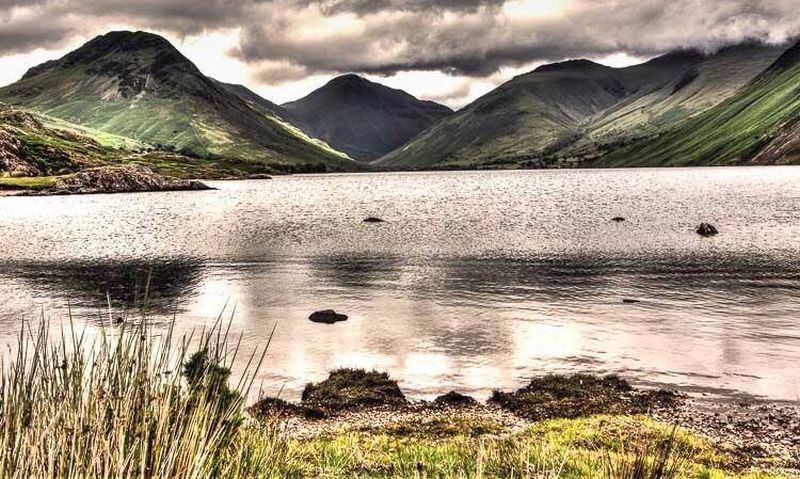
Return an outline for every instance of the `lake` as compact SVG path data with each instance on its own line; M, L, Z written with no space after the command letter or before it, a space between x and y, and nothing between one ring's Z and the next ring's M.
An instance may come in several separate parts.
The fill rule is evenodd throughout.
M222 311L232 315L233 331L243 334L245 351L264 345L274 326L276 332L259 379L266 392L297 398L305 382L322 378L335 366L357 366L390 371L411 398L428 398L453 389L485 398L493 388L514 389L538 373L581 371L618 373L642 385L666 384L697 394L733 396L744 394L793 401L800 396L800 170L794 167L718 168L356 174L291 176L259 181L212 182L217 191L58 197L0 197L0 324L3 343L12 342L23 318L65 320L68 306L79 321L93 329L107 314L108 297L116 315L138 306L149 278L149 305L156 322L175 316L181 330L206 326ZM311 312L331 307L351 318L336 325L313 324L306 319ZM693 231L704 220L721 230L716 238L702 238ZM370 215L386 219L381 225L361 222ZM628 219L621 224L609 220L617 215Z

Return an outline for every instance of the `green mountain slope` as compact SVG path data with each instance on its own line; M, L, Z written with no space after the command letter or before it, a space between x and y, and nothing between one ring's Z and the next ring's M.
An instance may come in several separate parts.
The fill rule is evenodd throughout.
M762 72L786 50L787 45L769 45L757 43L745 43L720 50L654 90L639 92L593 118L585 125L584 144L590 148L599 146L590 143L614 144L622 140L628 140L649 135L677 124L691 116L715 106L733 95L742 87Z
M156 35L140 32L113 32L96 38L60 59L33 68L18 82L0 89L0 100L33 109L78 125L148 143L158 148L178 151L195 156L246 160L265 165L311 165L336 170L355 168L354 162L320 142L314 143L274 115L257 108L204 75L166 40Z
M354 75L347 75L336 78L302 99L282 105L296 123L312 136L324 140L338 150L346 152L350 157L362 161L371 161L402 145L440 119L451 114L453 110L433 102L419 100L405 92L389 88Z
M733 96L716 106L655 137L612 152L595 162L600 166L619 166L636 165L659 166L795 163L800 162L800 53L800 42L783 54L772 65Z
M532 72L513 79L449 117L439 122L403 147L378 160L377 164L384 167L401 167L422 168L452 166L456 167L519 162L533 159L568 146L580 139L584 122L637 92L650 89L669 81L680 71L701 61L697 54L688 53L657 60L644 65L623 69L615 69L585 60L574 60L541 67Z
M616 69L581 60L545 66L509 82L432 127L407 144L378 160L376 164L390 168L507 167L527 166L540 167L580 166L595 161L599 156L645 138L649 138L715 106L732 96L779 57L787 47L744 42L709 55L694 51L681 51L668 54L640 65Z
M43 187L49 185L56 176L67 175L92 167L132 164L145 166L160 174L183 178L210 178L241 177L249 174L270 173L274 171L267 165L236 159L211 159L185 156L175 153L155 150L145 144L71 124L59 119L17 107L0 104L0 187Z

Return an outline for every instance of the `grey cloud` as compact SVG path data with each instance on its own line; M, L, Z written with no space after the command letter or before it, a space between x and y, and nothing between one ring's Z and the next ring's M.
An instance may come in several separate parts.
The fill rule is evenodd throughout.
M68 39L102 31L107 24L126 23L142 29L156 29L182 35L229 28L241 28L241 42L234 54L252 65L260 82L279 83L316 73L360 72L386 75L405 70L437 70L456 75L484 77L503 67L578 57L598 57L621 52L636 56L650 56L678 48L696 47L710 49L752 38L779 41L800 33L800 15L796 14L798 0L564 0L568 7L560 16L523 18L505 14L504 6L509 0L65 0L0 0L0 52L7 54L56 45ZM22 17L7 14L16 6L28 12Z
M439 9L433 8L433 2L414 2L418 9L409 8L407 0L380 0L367 9L363 0L334 0L321 8L323 14L344 10L358 14L363 27L349 34L322 35L312 39L298 39L292 19L280 18L272 24L246 25L238 55L249 62L265 59L291 61L313 72L335 72L354 71L386 75L405 70L438 70L456 75L488 76L503 66L513 66L578 57L598 57L621 52L636 56L653 56L673 49L694 47L710 50L748 39L780 41L800 33L800 16L796 15L796 0L734 0L711 1L699 0L675 0L668 2L657 0L574 0L564 14L551 18L532 18L528 20L501 15L497 2L466 2L466 8L447 9L447 16L441 8L457 2L438 2ZM392 56L382 55L391 50Z

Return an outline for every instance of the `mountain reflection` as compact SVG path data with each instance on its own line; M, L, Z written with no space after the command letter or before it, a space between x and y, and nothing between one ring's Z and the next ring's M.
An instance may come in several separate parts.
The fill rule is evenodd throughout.
M81 262L40 262L8 263L0 265L0 275L21 280L38 292L77 307L94 308L107 308L109 299L114 308L134 310L146 305L150 311L159 314L167 314L176 310L190 300L201 281L202 263L196 260L183 258L145 260Z

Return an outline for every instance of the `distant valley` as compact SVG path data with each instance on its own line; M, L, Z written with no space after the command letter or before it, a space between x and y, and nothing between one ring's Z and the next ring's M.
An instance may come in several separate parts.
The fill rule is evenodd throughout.
M55 176L98 165L135 163L175 177L244 178L256 175L307 172L442 169L784 164L800 163L800 44L775 46L752 42L729 46L711 54L692 50L672 52L643 64L624 68L612 68L585 60L572 60L543 66L504 84L458 111L350 74L339 77L302 99L279 106L243 86L223 83L205 76L163 37L143 32L114 32L98 37L60 59L31 68L19 82L0 88L0 175L16 179Z

